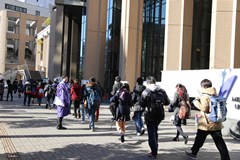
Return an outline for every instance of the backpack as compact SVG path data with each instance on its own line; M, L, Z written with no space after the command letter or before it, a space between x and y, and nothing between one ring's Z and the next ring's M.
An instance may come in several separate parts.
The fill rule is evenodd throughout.
M157 91L150 91L150 93L148 95L148 101L147 99L148 103L147 107L148 109L148 115L150 119L155 120L164 120L165 116L165 113L163 103L163 95L161 91L159 90Z
M47 94L50 95L52 95L54 91L53 86L49 85L47 90Z
M27 94L31 94L32 92L31 86L29 84L28 86L27 84L25 93Z
M101 99L100 96L100 94L97 88L91 88L88 90L89 96L88 101L90 104L89 108L91 106L93 106L96 108L99 107Z
M32 87L31 95L33 96L37 95L37 92L36 87Z
M180 101L179 104L180 108L179 106L180 110L179 108L179 114L178 115L180 119L189 119L190 117L190 107L188 103L184 100Z
M210 113L208 114L207 115L210 120L211 121L215 123L222 122L224 122L226 120L227 110L226 103L227 105L226 100L226 98L218 96L211 96L209 97L210 99Z

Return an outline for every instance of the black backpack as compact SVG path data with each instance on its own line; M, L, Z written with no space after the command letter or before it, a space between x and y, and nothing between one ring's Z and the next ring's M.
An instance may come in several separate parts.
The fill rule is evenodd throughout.
M149 119L153 120L154 121L160 121L164 120L165 116L165 114L163 102L163 92L162 94L161 90L156 90L158 91L149 91L148 95L147 96L147 110L149 111L147 111Z

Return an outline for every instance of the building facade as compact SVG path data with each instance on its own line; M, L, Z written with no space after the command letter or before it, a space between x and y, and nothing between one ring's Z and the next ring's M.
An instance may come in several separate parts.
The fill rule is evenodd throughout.
M9 0L7 1L1 1L0 4L0 48L1 52L0 65L0 73L7 75L13 73L17 72L19 66L25 65L30 70L35 70L35 49L36 43L35 39L37 34L45 27L43 23L50 14L49 9L44 7L40 7L32 4L24 3L14 0Z
M71 4L60 3L56 0L55 38L56 40L55 46L51 45L55 56L52 76L58 76L62 74L66 74L73 78L80 78L87 79L92 76L96 77L105 87L109 93L116 75L121 76L122 80L128 81L132 89L135 84L136 77L146 77L151 75L161 82L161 71L166 70L190 70L209 69L240 68L240 48L238 44L240 41L240 0L152 0L112 0L86 1L80 5L82 1L76 0ZM75 15L79 15L77 19Z

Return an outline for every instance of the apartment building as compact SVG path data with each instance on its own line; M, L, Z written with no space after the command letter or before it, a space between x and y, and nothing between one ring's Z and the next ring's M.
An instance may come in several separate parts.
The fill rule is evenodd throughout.
M24 66L24 69L28 68L30 70L35 70L35 49L36 43L35 39L37 34L46 27L43 22L50 16L50 11L48 8L37 5L22 2L14 0L9 0L7 1L1 1L0 4L0 51L1 49L0 58L0 73L7 75L14 73L11 78L15 76L19 67Z

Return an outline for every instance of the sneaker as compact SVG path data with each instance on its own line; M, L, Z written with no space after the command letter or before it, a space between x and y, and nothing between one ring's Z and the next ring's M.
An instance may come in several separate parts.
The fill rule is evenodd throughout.
M79 122L82 124L83 124L87 123L84 121Z
M60 125L59 124L56 128L59 130L66 130L67 128Z
M196 155L192 154L192 151L190 149L189 151L185 151L186 155L190 158L195 160L197 157Z
M142 127L141 134L142 136L145 132L145 129L143 128Z
M125 140L124 138L124 134L121 134L121 135L120 139L123 144Z
M157 159L157 156L155 156L151 153L148 153L147 156L148 158L153 159Z
M177 137L175 137L171 140L175 141L179 141L179 138Z
M141 136L142 134L138 132L136 134L137 136Z
M184 144L187 144L188 142L188 136L184 137Z

